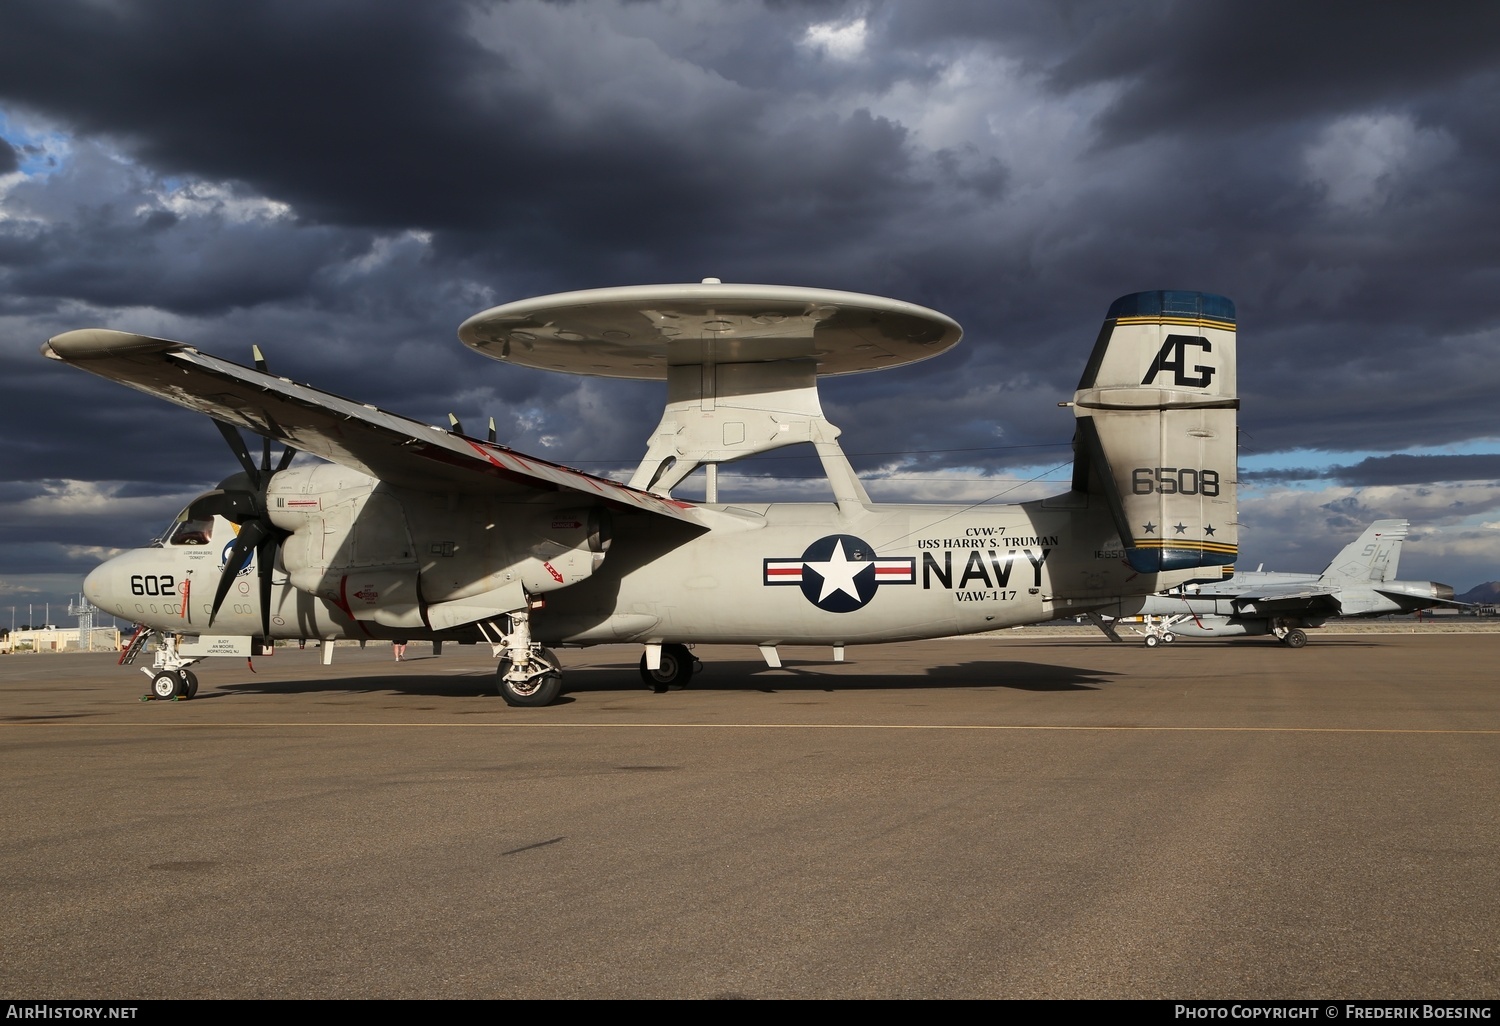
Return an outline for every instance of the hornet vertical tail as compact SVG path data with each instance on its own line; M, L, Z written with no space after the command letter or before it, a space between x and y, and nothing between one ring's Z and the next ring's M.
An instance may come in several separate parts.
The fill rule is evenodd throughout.
M1233 565L1237 550L1237 445L1236 324L1234 303L1223 297L1198 292L1154 291L1123 296L1111 306L1073 401L1076 419L1074 489L1102 497L1113 515L1129 564L1140 573L1151 573Z
M1322 573L1321 580L1342 582L1391 581L1396 579L1402 544L1408 533L1410 521L1403 519L1389 519L1372 522L1357 540L1344 548Z

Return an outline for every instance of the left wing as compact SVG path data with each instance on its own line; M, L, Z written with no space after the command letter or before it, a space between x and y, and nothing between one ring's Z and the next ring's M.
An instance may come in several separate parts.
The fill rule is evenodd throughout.
M694 505L663 497L402 417L282 378L206 355L183 343L105 329L81 329L55 336L41 349L44 355L391 483L407 488L533 497L539 491L565 491L689 523L703 524L701 513Z

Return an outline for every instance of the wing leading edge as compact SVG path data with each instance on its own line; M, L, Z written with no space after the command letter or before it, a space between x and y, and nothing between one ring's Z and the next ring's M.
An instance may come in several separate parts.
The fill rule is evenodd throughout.
M685 522L703 524L696 507L435 427L199 352L184 343L105 329L81 329L55 336L41 349L44 355L402 487L532 497L539 492L566 491Z

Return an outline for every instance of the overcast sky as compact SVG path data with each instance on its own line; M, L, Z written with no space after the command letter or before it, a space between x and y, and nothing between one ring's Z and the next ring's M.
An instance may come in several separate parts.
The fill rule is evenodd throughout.
M967 330L959 348L905 372L828 381L823 401L876 499L1028 498L1065 488L1073 417L1055 404L1070 397L1108 303L1128 291L1173 287L1224 293L1239 307L1242 412L1241 567L1317 571L1374 517L1412 519L1400 575L1470 587L1500 573L1500 4L1345 2L858 2L268 2L228 5L189 0L8 0L0 9L0 571L0 606L64 602L103 555L150 538L194 495L236 469L208 420L39 357L39 345L59 331L96 324L180 339L243 363L258 342L278 373L430 422L498 420L502 442L598 473L628 473L659 415L664 386L551 375L490 363L456 341L456 325L484 306L559 290L702 279L804 285L887 295L943 310ZM823 496L809 459L775 459L722 478L725 496Z

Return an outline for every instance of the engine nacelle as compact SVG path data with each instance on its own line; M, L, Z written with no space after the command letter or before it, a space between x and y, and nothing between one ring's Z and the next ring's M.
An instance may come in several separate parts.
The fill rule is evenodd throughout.
M609 513L601 507L542 512L531 519L530 529L534 540L524 559L515 564L520 577L528 592L538 594L556 590L590 577L601 565L611 541Z
M404 491L343 467L324 464L290 469L275 475L266 494L271 522L289 533L282 546L282 561L293 586L332 601L355 617L397 628L450 627L525 607L531 597L582 582L598 569L610 544L610 515L602 506L557 508L520 505L487 495L435 496Z

